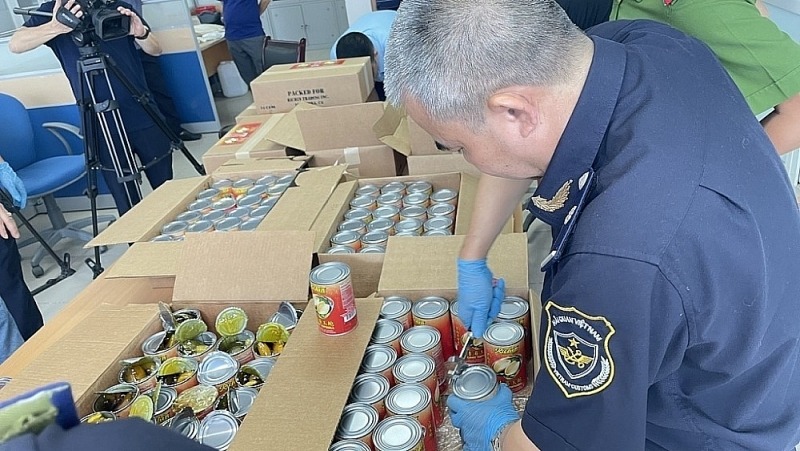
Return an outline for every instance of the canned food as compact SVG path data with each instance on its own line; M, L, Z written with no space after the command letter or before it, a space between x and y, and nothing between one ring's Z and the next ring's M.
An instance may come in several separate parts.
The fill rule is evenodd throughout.
M383 194L395 192L399 192L401 195L401 197L405 195L406 191L406 186L404 182L400 181L393 181L384 185L381 189L381 194Z
M149 242L167 242L178 241L182 240L182 236L180 240L173 237L169 235L159 235L149 240L151 241Z
M258 197L260 199L266 199L268 196L268 185L260 185L256 184L247 191L245 197L254 196Z
M375 428L373 440L375 451L427 451L424 444L425 432L422 426L415 418L407 416L393 416L385 419Z
M233 414L236 419L241 422L248 413L259 393L256 389L248 387L238 387L234 388L231 388L226 395L221 397L217 403L217 410L226 410ZM229 402L231 397L235 397L235 402L233 403Z
M460 353L463 346L467 339L468 330L458 316L458 301L454 300L451 304L450 310L453 329L454 343L456 353ZM471 364L479 364L484 363L485 359L484 354L483 340L478 337L474 337L472 341L472 346L467 352L465 359L466 363Z
M368 184L369 185L364 185L360 187L356 190L355 195L358 197L364 196L376 198L380 195L380 189L376 185Z
M386 408L384 400L390 389L390 382L382 374L366 373L356 377L354 384L351 390L350 399L350 403L362 403L370 405L377 411L379 420L384 418L386 414Z
M359 234L364 234L367 230L367 224L362 220L348 220L339 224L338 229L340 232L344 231L355 232Z
M213 351L206 357L200 365L198 375L198 380L199 384L213 386L217 391L219 396L224 395L230 387L235 386L236 382L236 375L239 369L239 364L230 354L220 351Z
M430 206L427 210L427 214L429 218L442 216L450 218L451 220L455 220L456 207L450 204L441 203L437 203Z
M392 369L398 356L397 351L390 346L379 344L372 344L367 347L360 368L361 373L380 374L386 378L390 385L394 385L394 379Z
M446 203L455 206L457 202L458 195L457 191L449 189L441 189L434 192L430 195L430 199L432 203Z
M267 193L270 198L277 198L281 197L284 192L289 188L289 184L283 184L277 183L268 188Z
M413 319L411 311L412 309L412 304L410 300L404 297L398 296L387 296L384 299L380 312L380 318L395 320L402 324L404 331L412 327Z
M436 216L426 221L423 225L424 231L427 232L433 230L447 230L452 232L453 222L450 218L442 216Z
M370 341L371 344L380 344L390 346L396 351L397 355L401 355L402 351L400 340L404 332L403 325L397 321L389 319L379 319L377 322Z
M365 223L369 223L372 219L372 212L365 208L358 208L352 209L347 211L344 215L344 220L356 220L356 219L364 221Z
M161 387L158 394L158 398L155 400L154 407L154 422L158 424L163 424L167 422L172 418L173 418L176 412L173 408L175 400L177 399L177 392L175 389L168 387Z
M404 197L402 201L403 207L418 206L424 208L428 208L430 204L429 198L427 194L420 192L408 194Z
M296 174L285 174L287 175L280 176L276 182L276 184L289 186L295 180Z
M255 358L268 357L276 357L281 354L289 337L289 333L287 329L283 324L276 322L268 322L260 325L256 333L256 343L253 349Z
M272 358L256 358L256 359L244 365L242 365L236 376L237 383L239 387L246 387L260 390L275 364L275 360Z
M323 333L331 335L338 335L350 332L358 325L355 300L352 283L350 276L351 272L349 266L340 262L327 262L313 269L310 274L310 284L320 329Z
M395 232L397 233L393 236L400 237L416 237L421 236L417 233L412 231L405 231L403 232Z
M180 214L176 217L176 221L184 222L190 225L191 224L201 219L202 215L199 211L187 211Z
M204 233L212 231L214 228L214 223L210 221L200 220L193 224L188 227L186 231L188 233Z
M237 205L242 208L247 208L251 209L259 206L263 199L261 196L255 195L246 195L238 199Z
M228 179L223 179L212 183L211 188L217 189L219 192L219 196L223 196L227 194L231 194L231 189L233 182Z
M183 236L185 233L188 226L188 223L181 221L174 221L164 225L161 229L161 233L164 235L177 236Z
M250 218L258 219L262 219L267 216L267 214L271 211L272 207L266 206L259 206L254 208L253 208L250 213Z
M385 246L379 245L371 245L363 247L358 251L358 253L363 254L381 254L385 253L386 249Z
M86 424L98 424L117 420L116 419L116 416L110 412L100 411L102 412L94 412L81 418L80 422Z
M227 213L227 217L240 219L242 221L248 220L251 212L250 208L244 207L238 207L233 210Z
M360 403L355 403L345 406L338 426L335 435L335 440L360 440L371 448L373 444L372 436L374 430L379 422L378 412L371 405Z
M452 324L449 311L450 305L446 299L435 296L430 296L419 299L415 302L412 308L412 314L414 326L427 325L434 327L439 331L441 338L441 343L444 361L455 355L455 349L453 339Z
M431 183L426 181L417 181L408 185L407 190L408 194L422 193L426 195L426 196L430 196L433 192L433 187Z
M378 206L391 206L397 208L399 213L399 210L402 206L402 202L403 196L400 191L395 191L382 194L378 197L376 201Z
M497 393L499 386L496 375L490 367L483 364L467 366L460 375L453 380L453 395L464 400L471 401L484 401L492 398Z
M435 361L428 355L421 353L410 353L398 359L393 368L393 375L397 384L415 383L419 383L425 386L429 391L432 397L432 405L435 424L437 428L443 424L444 414L443 400L440 395L440 391L436 371Z
M353 247L345 245L337 245L328 249L326 253L331 254L352 254L357 253Z
M449 230L445 229L440 229L442 230L430 230L425 232L422 236L451 236L452 234Z
M93 412L111 412L116 418L121 419L128 417L133 401L138 397L140 392L137 386L132 384L117 384L98 394L93 404Z
M278 178L270 174L267 174L260 178L255 181L255 185L270 186L276 184Z
M328 451L372 451L372 449L364 443L360 441L354 440L343 440L335 443L331 445Z
M216 449L220 451L226 451L229 447L238 431L239 423L237 419L228 411L219 410L212 412L205 417L200 424L197 435L197 441L202 444Z
M161 331L147 338L143 343L141 347L142 351L145 356L152 356L161 361L167 360L169 358L178 356L177 347L177 342L174 338L173 332Z
M423 222L428 219L427 216L427 209L422 206L409 206L411 207L406 207L400 210L400 220L411 219L417 219Z
M207 199L214 201L218 199L220 194L219 190L215 188L211 188L200 191L198 194L197 197L198 200Z
M220 220L215 226L216 231L221 232L228 232L235 231L239 230L242 220L238 218L232 217L227 217L227 218Z
M254 357L252 349L255 341L255 337L254 333L248 330L243 330L242 332L229 336L224 336L219 340L218 349L229 354L242 365L252 361Z
M372 214L374 219L388 219L392 221L392 222L396 222L400 220L400 209L393 205L385 205L377 208Z
M198 200L191 203L187 206L188 211L194 211L199 212L203 214L207 213L212 210L212 201L208 199L204 199L202 200Z
M400 343L403 355L410 353L417 352L425 353L433 358L436 364L437 379L441 390L445 392L447 383L446 376L446 372L441 343L441 335L437 329L431 326L424 325L422 326L415 326L404 332L401 338Z
M394 234L394 223L391 219L383 218L377 218L370 222L367 226L367 231L370 232L379 231L383 231L390 235Z
M395 232L400 233L407 232L415 236L419 236L423 230L423 223L420 219L411 218L405 219L399 222L395 226Z
M485 363L493 369L501 383L506 383L512 392L518 392L524 389L527 383L527 362L525 358L524 339L525 335L523 327L515 322L495 322L489 326L484 334Z
M528 301L522 298L514 296L506 296L501 306L501 310L497 318L498 321L512 321L516 322L522 326L525 333L525 356L527 360L532 353L530 335L531 328L530 319L530 306Z
M362 246L361 239L362 235L357 232L351 231L343 231L337 233L332 236L330 241L332 246L347 246L351 247L357 252Z
M186 407L183 412L176 412L175 416L169 421L169 428L178 433L191 440L196 440L197 434L200 424L200 422L193 413L191 407Z
M181 357L173 357L164 361L158 371L157 378L165 387L173 387L179 395L184 391L198 384L197 376L198 366L198 362L192 359Z
M356 197L350 201L349 206L350 204L351 209L366 209L370 211L374 211L377 206L376 199L371 197L365 196Z
M391 416L400 415L406 415L417 419L424 429L425 433L424 442L425 450L436 450L437 448L432 403L432 397L427 387L418 383L399 384L392 388L387 395L385 401L387 413Z
M223 198L211 204L211 210L221 210L226 212L226 213L232 210L236 207L236 201L232 198Z
M226 217L226 212L223 210L214 210L201 216L201 221L209 221L214 224L218 223L220 221Z
M176 326L188 320L193 319L202 320L202 316L199 310L188 308L180 309L172 313ZM162 320L162 325L164 325L165 329L168 327Z
M388 242L389 233L382 231L371 231L361 236L360 242L362 246L366 246L377 245L386 246Z
M187 407L191 408L196 417L201 420L212 411L215 402L218 396L218 391L214 387L207 385L199 384L184 391L178 394L177 398L175 399L173 407L176 411L180 411Z
M278 197L272 197L261 201L260 206L271 207L271 208L275 206L275 205L279 199Z
M157 357L151 356L146 356L130 361L122 361L123 366L118 375L118 382L136 385L142 392L147 391L154 387L156 383L155 378L161 362Z
M234 197L238 198L245 195L249 189L254 186L254 180L247 178L234 181L231 188L231 192Z
M252 218L242 222L239 228L240 231L252 231L256 230L263 220L263 218L257 217L256 218Z

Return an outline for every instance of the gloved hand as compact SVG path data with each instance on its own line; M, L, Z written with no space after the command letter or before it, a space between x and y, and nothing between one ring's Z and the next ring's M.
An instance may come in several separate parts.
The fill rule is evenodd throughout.
M486 263L486 259L476 260L466 260L458 259L457 263L458 275L458 316L467 328L473 332L474 337L481 339L489 322L499 314L501 306L505 293L505 283L503 279L498 279L495 286L493 276Z
M520 419L512 404L512 392L505 384L501 384L497 394L489 400L477 402L473 401L466 401L454 395L448 396L447 404L450 409L451 417L453 425L460 429L461 436L465 443L464 451L492 451L491 442L503 427Z
M25 208L27 200L27 192L22 182L7 162L0 162L0 188L2 188L9 192L15 204L20 208Z

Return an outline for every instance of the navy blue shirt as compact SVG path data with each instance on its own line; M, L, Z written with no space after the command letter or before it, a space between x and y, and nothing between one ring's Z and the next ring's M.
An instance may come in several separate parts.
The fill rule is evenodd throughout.
M675 450L754 450L785 451L800 442L800 276L800 217L791 186L777 153L729 76L704 44L670 27L650 21L616 21L589 29L596 51L584 89L529 209L553 227L554 251L542 264L546 272L541 328L542 366L521 424L526 434L542 450Z
M259 4L258 0L223 0L223 20L225 28L225 38L230 41L240 40L250 38L265 36L260 18Z
M146 92L148 90L138 52L134 46L134 39L131 35L123 38L107 41L99 41L98 49L110 56L119 68L138 89ZM156 125L144 109L109 68L108 72L114 94L118 102L120 111L127 131L141 130ZM76 100L80 100L79 91L79 76L77 66L77 62L80 56L78 47L68 33L58 36L45 43L54 52L70 82ZM108 85L102 77L95 77L95 94L98 103L110 98ZM50 21L50 17L32 16L24 23L25 27L34 27L42 25ZM47 12L52 12L54 5L54 1L49 1L41 5L37 10ZM115 9L119 6L131 8L129 4L122 2L115 2L110 7ZM150 104L158 111L154 101L150 98ZM86 98L90 98L88 89L84 89Z

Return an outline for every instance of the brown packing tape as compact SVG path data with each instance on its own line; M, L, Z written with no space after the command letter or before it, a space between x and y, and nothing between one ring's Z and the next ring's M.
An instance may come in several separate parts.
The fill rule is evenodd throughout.
M383 299L357 299L357 308L359 325L352 331L344 335L333 337L322 334L318 328L316 315L304 314L292 335L290 342L270 374L268 382L272 386L263 388L242 425L231 447L230 451L249 451L255 449L272 449L284 451L325 451L330 446L343 409L349 397L350 390L379 314ZM313 307L310 303L306 310L313 312Z

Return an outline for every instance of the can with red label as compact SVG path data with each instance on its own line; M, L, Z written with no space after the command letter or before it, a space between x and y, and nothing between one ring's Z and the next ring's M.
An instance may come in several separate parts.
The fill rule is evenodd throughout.
M371 405L378 413L379 420L382 420L386 415L385 399L390 390L390 383L383 375L372 373L365 373L356 377L351 391L350 398L350 403L363 403Z
M462 347L466 340L468 330L458 316L458 301L456 300L451 303L450 311L453 329L454 342L456 353L460 353ZM466 363L471 364L479 364L484 363L485 359L484 354L483 340L475 337L472 342L472 346L467 352Z
M441 335L437 329L431 326L422 325L424 326L415 326L404 332L401 338L400 343L403 355L409 354L415 352L424 353L433 358L436 364L436 370L438 383L441 391L446 391L447 385L445 362L443 356L441 344Z
M527 383L527 362L525 358L524 341L524 330L517 322L495 322L489 326L484 334L484 344L486 364L493 369L497 375L499 383L506 383L511 391L516 393L524 389Z
M379 344L386 345L393 348L398 355L402 354L402 349L400 345L400 339L405 330L399 321L387 319L379 319L377 322L372 334L370 344Z
M398 356L396 350L389 346L378 344L372 344L367 347L360 368L361 373L381 374L388 381L390 386L395 384L392 370Z
M501 310L497 317L496 321L512 321L516 322L522 326L525 332L525 353L526 359L530 357L532 352L531 345L531 341L530 306L528 301L522 298L515 296L506 296L501 305Z
M437 428L443 424L444 414L443 399L440 392L438 384L435 365L435 361L430 356L420 353L412 353L404 356L397 360L392 370L394 378L397 383L420 383L428 388L432 396L432 405L435 424Z
M386 409L388 416L403 415L410 416L417 419L424 429L424 447L426 451L430 450L434 451L438 450L432 405L432 397L428 389L424 385L417 383L407 383L398 385L392 388L387 395L385 401Z
M397 296L389 296L384 298L383 304L381 308L380 315L383 318L396 320L402 324L404 331L412 327L413 319L411 311L412 309L412 304L408 298Z
M453 339L453 330L449 310L450 304L446 299L436 296L430 296L419 299L413 304L412 311L414 326L427 325L437 328L441 336L441 342L443 357L445 361L455 355L455 351Z
M320 329L324 333L330 335L340 335L352 331L357 325L357 313L349 266L340 262L329 262L318 266L311 271L310 276L311 289Z

